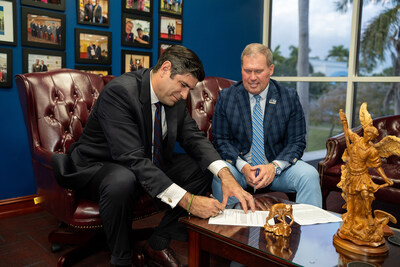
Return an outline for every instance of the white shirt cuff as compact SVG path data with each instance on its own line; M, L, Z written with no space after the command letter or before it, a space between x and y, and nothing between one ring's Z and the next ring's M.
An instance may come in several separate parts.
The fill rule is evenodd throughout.
M278 164L281 169L284 170L290 165L288 161L278 160L274 160L274 162Z
M239 169L240 173L242 169L246 164L250 164L241 158L239 157L238 157L236 163L236 167L238 171Z
M221 160L217 160L213 162L208 166L208 170L214 174L214 175L218 177L218 173L222 168L227 167L228 167L226 163L224 162L226 161Z
M171 208L177 207L176 206L183 197L187 191L178 185L174 183L173 183L165 190L156 196L162 201L167 204L171 206ZM213 162L208 166L208 170L210 171L216 176L221 169L225 167L228 167L226 163L222 160L218 160Z
M183 197L187 191L179 186L177 184L173 183L165 190L156 196L158 198L165 203L171 206L171 208L174 208Z

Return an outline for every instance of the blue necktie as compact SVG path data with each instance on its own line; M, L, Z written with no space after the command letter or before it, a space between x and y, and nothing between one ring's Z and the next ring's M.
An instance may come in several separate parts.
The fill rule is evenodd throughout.
M161 110L162 106L160 102L156 102L158 103L155 103L156 108L154 120L154 137L153 158L153 163L162 170L163 163L162 152L162 137L161 116Z
M264 137L263 132L264 134L263 125L263 116L262 114L260 102L261 98L258 94L253 97L256 99L256 103L253 110L252 121L252 166L265 164L264 141Z

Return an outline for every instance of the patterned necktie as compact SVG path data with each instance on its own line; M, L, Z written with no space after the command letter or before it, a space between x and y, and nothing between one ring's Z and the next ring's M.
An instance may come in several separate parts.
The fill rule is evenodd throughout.
M153 158L153 163L162 170L163 163L162 152L162 137L161 116L161 108L162 106L160 102L158 102L154 104L156 107L154 121L154 137Z
M265 162L264 144L263 127L263 119L260 102L261 98L259 95L255 95L256 103L253 110L252 121L252 166L264 164Z

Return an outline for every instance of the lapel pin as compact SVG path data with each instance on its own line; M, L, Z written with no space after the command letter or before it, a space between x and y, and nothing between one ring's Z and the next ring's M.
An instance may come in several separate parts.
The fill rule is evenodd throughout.
M269 104L276 104L277 100L276 102L276 99L270 99L269 102Z

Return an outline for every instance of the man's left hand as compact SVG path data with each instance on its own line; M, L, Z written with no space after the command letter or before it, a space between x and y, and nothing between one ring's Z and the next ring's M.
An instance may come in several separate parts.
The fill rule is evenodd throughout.
M259 169L259 173L257 177L255 177L259 179L258 180L256 183L256 189L259 189L264 188L270 185L273 181L275 177L275 170L274 166L270 163L265 165L260 165L252 166L250 169L250 170L255 172L258 168Z

